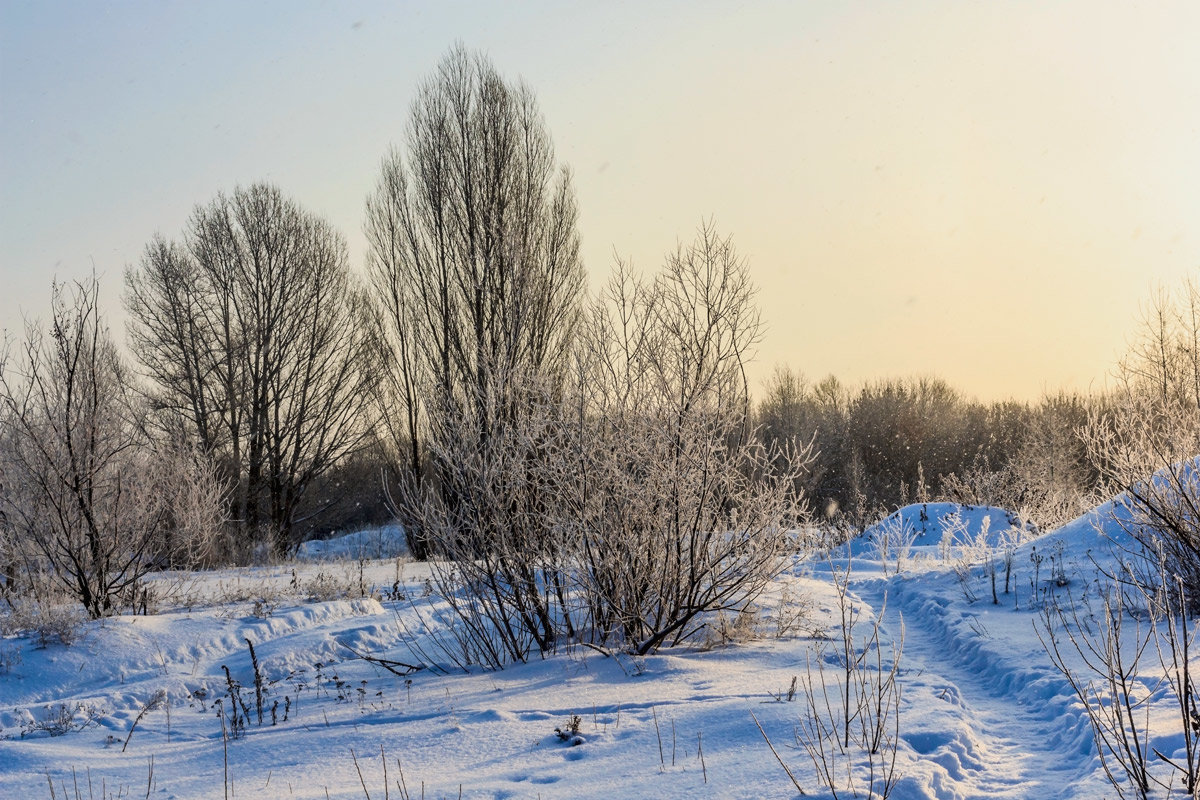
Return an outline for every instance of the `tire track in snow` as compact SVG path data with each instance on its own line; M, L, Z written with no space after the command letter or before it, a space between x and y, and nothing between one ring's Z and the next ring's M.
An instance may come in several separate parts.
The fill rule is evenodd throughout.
M1080 783L1092 777L1097 766L1091 732L1066 682L1050 666L1007 663L1002 655L988 649L979 635L965 636L952 624L967 615L947 599L920 592L916 581L882 581L877 579L851 584L860 599L876 611L888 602L881 630L889 642L899 638L901 627L897 612L904 616L904 643L900 681L904 693L901 714L901 738L916 751L918 759L932 764L931 788L937 798L1080 798ZM922 702L942 704L933 708L913 706Z

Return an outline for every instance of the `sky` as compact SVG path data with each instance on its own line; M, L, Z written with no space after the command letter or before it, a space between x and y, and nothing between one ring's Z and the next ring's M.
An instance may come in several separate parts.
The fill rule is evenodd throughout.
M1034 400L1044 392L1101 388L1125 349L1141 308L1157 287L1174 287L1200 269L1200 4L1100 2L462 2L23 2L0 0L0 328L19 337L25 316L45 317L52 282L100 274L103 305L120 336L122 275L156 232L178 239L193 208L234 187L267 179L345 234L356 270L364 264L363 207L389 146L402 146L414 89L456 41L487 54L505 76L524 79L535 91L561 161L573 169L585 262L593 290L606 281L616 253L648 273L710 218L748 260L766 329L751 376L759 384L780 364L816 380L833 373L846 383L913 375L938 375L972 398Z

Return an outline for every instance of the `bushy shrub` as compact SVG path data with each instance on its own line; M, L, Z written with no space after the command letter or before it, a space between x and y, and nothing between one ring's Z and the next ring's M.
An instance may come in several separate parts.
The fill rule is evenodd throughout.
M1100 466L1109 492L1120 495L1117 518L1146 550L1153 565L1163 561L1167 575L1177 579L1186 597L1186 606L1192 614L1200 613L1200 285L1188 281L1177 294L1159 294L1146 310L1141 333L1119 370L1119 387L1108 409L1089 418L1087 437L1090 455Z
M440 591L459 617L459 657L499 666L574 639L644 653L690 639L703 629L709 614L744 611L780 570L793 541L788 532L803 515L797 477L808 456L804 448L764 446L750 431L744 363L758 337L759 323L745 266L729 242L705 226L692 246L679 248L654 282L639 282L624 265L583 322L567 375L496 370L484 396L460 407L457 414L435 413L430 448L439 467L440 483L406 497L407 515L429 534L448 561L435 569Z
M80 607L73 603L53 603L31 600L14 603L7 614L0 614L0 637L27 634L33 636L42 648L53 642L58 642L64 645L71 645L78 639L86 616Z

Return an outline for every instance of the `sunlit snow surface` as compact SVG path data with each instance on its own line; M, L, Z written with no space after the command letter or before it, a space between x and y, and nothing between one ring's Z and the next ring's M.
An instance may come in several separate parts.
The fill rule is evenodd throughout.
M1094 614L1109 571L1129 543L1107 505L1053 533L1015 544L1007 593L999 567L996 605L984 564L963 564L980 553L921 541L898 573L865 540L829 557L797 558L777 580L757 611L757 638L715 647L676 648L641 660L577 647L498 672L425 669L398 676L356 654L414 664L436 656L422 625L442 629L445 609L429 591L429 566L396 558L360 562L346 542L347 560L155 577L162 613L87 623L77 643L41 646L29 636L0 639L9 666L0 679L0 797L50 798L49 779L60 797L134 796L160 798L224 797L228 773L233 798L365 797L385 798L382 761L386 761L389 797L411 797L482 798L792 798L796 791L754 725L754 713L810 797L830 797L794 736L803 702L785 699L791 680L827 654L837 615L830 570L852 569L850 589L868 619L882 610L885 646L903 639L898 798L1087 798L1112 796L1079 704L1037 641L1034 624L1048 602ZM244 737L224 743L216 703L229 710L225 666L243 686L251 717ZM248 640L253 641L265 680L264 722L258 725ZM121 752L143 704L163 690L171 706L147 711ZM582 720L575 747L555 735L575 714ZM970 535L978 534L981 515L965 512ZM1176 741L1165 736L1155 742L1172 752ZM988 524L992 534L1004 528L999 517ZM55 726L65 713L74 723Z

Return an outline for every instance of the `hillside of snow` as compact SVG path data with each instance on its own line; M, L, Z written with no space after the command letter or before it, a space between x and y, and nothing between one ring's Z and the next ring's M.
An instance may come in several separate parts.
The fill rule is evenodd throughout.
M1113 796L1081 703L1040 643L1037 633L1056 607L1094 616L1130 543L1110 503L1051 534L1035 537L1004 510L931 505L902 508L840 554L798 559L787 567L755 610L711 622L707 640L642 658L566 645L556 656L496 672L462 671L438 656L437 642L452 643L446 606L431 590L429 566L397 558L360 560L362 540L321 545L349 559L154 577L159 613L81 623L72 644L26 632L0 638L0 797L25 797L278 798L426 797L431 798L791 798L799 796L780 759L809 797L832 798L798 737L811 713L804 689L836 684L842 626L848 607L858 644L879 620L878 645L868 648L869 662L887 671L898 653L894 798L1087 798ZM878 548L879 532L900 529L915 552L906 561ZM1156 715L1150 745L1177 756L1181 739ZM866 796L865 762L853 753L849 762L859 796ZM845 608L836 588L845 580Z

